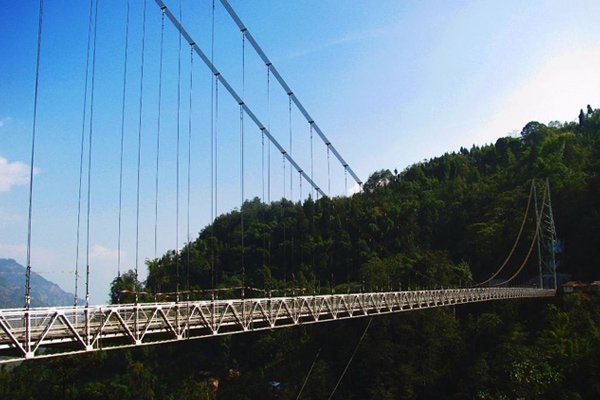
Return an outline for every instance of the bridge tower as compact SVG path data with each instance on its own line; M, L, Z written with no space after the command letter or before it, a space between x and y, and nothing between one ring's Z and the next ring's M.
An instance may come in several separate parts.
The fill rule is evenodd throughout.
M536 218L538 222L537 246L538 254L539 282L540 288L552 288L557 289L556 263L557 241L557 236L553 214L549 180L547 179L541 184L534 183L534 199ZM541 205L538 202L537 192L539 188L544 192Z

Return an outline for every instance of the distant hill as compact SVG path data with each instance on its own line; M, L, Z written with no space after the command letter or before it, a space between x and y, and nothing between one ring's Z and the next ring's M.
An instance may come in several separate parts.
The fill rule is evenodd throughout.
M23 307L24 303L24 298L25 268L12 259L0 259L0 308L14 308ZM56 284L47 280L38 274L32 271L31 278L31 307L54 306L64 306L73 304L73 294L64 291Z

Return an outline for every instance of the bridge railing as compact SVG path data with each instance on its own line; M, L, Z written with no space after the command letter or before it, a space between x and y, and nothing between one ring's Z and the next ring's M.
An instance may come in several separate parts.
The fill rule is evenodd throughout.
M556 291L532 288L464 288L460 289L449 289L361 293L228 300L123 304L82 307L58 307L0 310L0 356L4 356L0 363L26 359L47 357L109 349L144 345L269 329L341 319L353 318L469 303L494 300L553 296Z

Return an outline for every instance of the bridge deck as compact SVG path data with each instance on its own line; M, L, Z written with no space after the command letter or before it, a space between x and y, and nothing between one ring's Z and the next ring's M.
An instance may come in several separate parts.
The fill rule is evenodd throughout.
M146 345L277 328L342 319L352 318L468 303L494 300L553 296L556 291L531 288L467 288L463 289L451 289L328 295L227 300L109 305L82 307L62 307L0 310L0 363L127 347Z

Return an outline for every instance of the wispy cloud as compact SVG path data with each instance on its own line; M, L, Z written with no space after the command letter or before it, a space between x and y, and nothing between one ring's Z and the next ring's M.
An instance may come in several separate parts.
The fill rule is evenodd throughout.
M545 123L555 120L566 121L575 120L580 108L585 108L588 103L597 107L600 103L600 95L597 90L600 85L600 75L596 69L600 62L600 50L593 46L571 49L559 54L553 54L541 63L540 67L524 80L506 97L496 113L487 123L487 131L497 137L505 134L510 131L515 130L519 132L526 123L533 120Z
M0 119L0 128L1 128L8 124L12 119L9 117L5 117Z
M101 245L93 245L90 251L90 258L99 261L105 261L116 262L118 257L118 250L109 248ZM123 256L123 251L122 254Z
M31 247L31 263L37 268L38 266L59 265L60 257L55 248L48 247L43 245ZM4 243L0 243L0 258L12 258L23 265L25 265L27 253L27 246L24 244ZM23 242L25 242L26 237L23 237Z
M0 192L9 192L13 186L27 185L29 181L30 167L26 164L20 161L9 162L7 159L0 156ZM36 168L34 168L34 174L38 172Z
M0 223L11 223L18 222L22 219L21 218L18 214L8 213L2 210L0 210Z
M382 27L364 30L362 31L352 32L342 36L318 43L315 46L297 49L283 57L287 60L302 57L334 47L349 43L377 38L385 35L394 27L390 26Z
M361 189L361 186L357 183L353 184L348 190L347 196L351 196L357 193L360 193Z
M25 258L26 253L26 246L22 245L8 244L0 243L0 257L5 258L12 258L18 261Z

